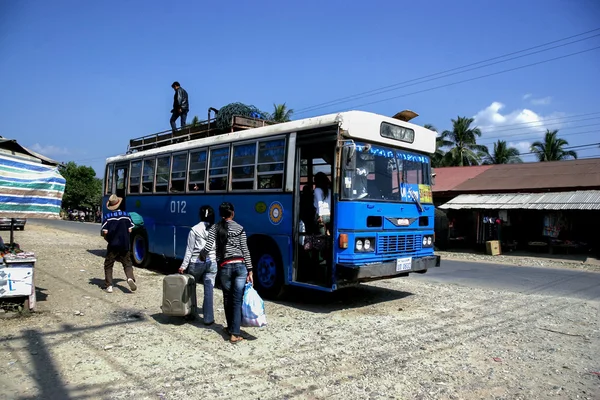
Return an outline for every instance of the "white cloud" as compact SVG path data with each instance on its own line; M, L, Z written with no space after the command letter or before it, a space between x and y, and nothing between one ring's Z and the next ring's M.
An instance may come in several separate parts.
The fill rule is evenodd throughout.
M523 100L527 100L532 97L532 94L530 93L528 93L523 96Z
M519 142L510 142L506 145L509 147L514 147L518 149L520 153L529 153L532 142L528 141L523 141Z
M534 99L530 99L532 100L530 101L532 105L549 105L551 102L553 97L547 96L546 97Z
M52 145L40 145L38 142L29 147L32 150L45 156L51 157L55 157L69 154L69 151L65 148Z
M565 113L552 113L544 116L526 108L504 113L501 112L506 106L499 102L493 102L491 105L480 111L474 117L474 125L478 126L486 136L506 136L513 137L521 133L526 134L530 134L533 132L545 132L547 128L559 129L561 124L557 118L564 117Z

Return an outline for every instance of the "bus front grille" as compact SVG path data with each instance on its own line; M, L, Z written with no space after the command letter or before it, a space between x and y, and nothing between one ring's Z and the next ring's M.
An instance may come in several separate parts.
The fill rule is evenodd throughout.
M380 235L377 239L377 249L379 254L404 253L413 253L422 249L422 235Z

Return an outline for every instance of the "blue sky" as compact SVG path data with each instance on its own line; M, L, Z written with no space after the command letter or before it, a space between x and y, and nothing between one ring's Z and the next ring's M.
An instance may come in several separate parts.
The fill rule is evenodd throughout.
M156 1L39 1L0 2L0 135L14 139L53 158L92 166L102 177L105 158L125 152L129 139L168 128L172 98L171 82L178 80L190 95L191 115L206 116L208 107L218 107L238 101L271 111L273 103L285 102L296 111L331 100L439 72L600 28L600 3L593 0L539 0L494 2L472 0L413 2L383 1L361 2L310 0L292 3L277 1L234 2ZM559 129L572 146L600 141L600 114L577 118L572 116L600 111L600 49L527 68L469 82L415 94L410 93L600 46L600 35L542 53L375 96L299 114L297 118L343 110L395 96L404 96L357 108L388 115L407 108L420 113L414 123L431 123L441 130L450 128L450 119L459 116L476 116L476 124L484 128L483 145L502 137L524 150L546 128ZM578 151L581 157L600 155L600 148Z

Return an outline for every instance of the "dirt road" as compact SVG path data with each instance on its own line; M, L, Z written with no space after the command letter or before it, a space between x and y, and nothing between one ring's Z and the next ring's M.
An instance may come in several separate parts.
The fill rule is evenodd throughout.
M209 398L280 399L285 398L332 399L600 399L600 362L600 302L468 288L413 279L384 280L329 296L297 291L288 302L266 302L269 326L263 329L245 328L249 340L232 346L220 332L224 318L220 292L215 294L217 325L207 329L200 323L190 323L160 315L162 275L146 270L136 270L140 287L133 295L122 280L112 295L101 291L103 239L33 225L30 230L16 233L17 242L37 255L38 312L29 317L0 319L0 399L198 399ZM116 269L116 278L124 278L122 270Z

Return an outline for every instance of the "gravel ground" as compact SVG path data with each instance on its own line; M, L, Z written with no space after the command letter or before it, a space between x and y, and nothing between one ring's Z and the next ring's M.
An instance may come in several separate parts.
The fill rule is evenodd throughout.
M497 256L493 256L484 254L468 252L436 251L436 254L441 255L443 259L448 259L465 261L484 262L499 264L507 264L520 266L554 268L566 268L577 269L600 272L600 261L592 258L587 258L583 256L570 256L553 255L555 256L544 255L532 256L519 252L503 254Z
M600 399L600 362L599 302L467 288L454 285L434 284L409 278L381 281L325 296L299 290L284 302L266 302L269 325L265 329L246 328L247 341L232 346L220 332L224 318L220 291L215 296L217 325L206 329L201 323L166 317L160 313L162 274L136 269L140 289L132 295L121 280L112 295L101 291L103 242L102 238L57 231L39 225L15 234L19 244L37 255L36 284L38 291L38 311L29 317L0 318L0 399L201 399L205 398L290 399ZM122 270L115 269L116 278L124 279Z

